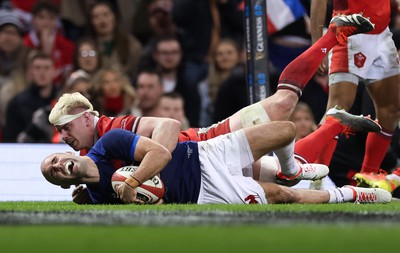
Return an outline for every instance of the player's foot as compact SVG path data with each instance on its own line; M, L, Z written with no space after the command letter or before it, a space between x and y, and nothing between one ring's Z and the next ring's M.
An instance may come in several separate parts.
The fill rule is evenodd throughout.
M356 34L369 32L373 30L375 25L371 21L370 23L369 18L362 17L362 14L353 14L351 15L340 15L333 17L330 23L330 28L336 30L336 36L339 43L345 42L349 36Z
M289 186L292 186L296 184L301 180L315 180L323 178L329 173L329 169L326 165L320 164L316 164L308 163L302 164L298 162L300 170L297 174L293 176L289 176L285 175L279 170L276 175L277 177L277 183Z
M337 106L333 108L329 109L326 113L327 117L326 120L337 120L343 125L346 127L344 131L345 132L380 132L381 130L381 126L376 122L370 119L369 116L364 116L360 115L360 116L353 115L349 113Z
M349 188L353 190L353 201L356 203L388 203L391 201L392 197L391 193L383 189L375 188L366 188L350 186L343 186Z
M393 192L394 190L400 186L400 182L397 180L392 180L387 178L387 173L356 173L353 178L353 179L357 181L357 184L362 186L374 188L380 188L385 190L389 192Z

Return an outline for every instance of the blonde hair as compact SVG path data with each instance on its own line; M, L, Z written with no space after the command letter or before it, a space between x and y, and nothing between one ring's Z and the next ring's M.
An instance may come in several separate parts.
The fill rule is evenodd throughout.
M89 101L88 99L78 92L76 92L71 94L69 93L63 94L53 108L50 113L49 118L48 117L49 121L52 125L58 124L56 123L59 122L60 118L67 115L74 109L79 108L83 108L87 109L87 111L97 116L100 114L96 111L94 111L93 106Z

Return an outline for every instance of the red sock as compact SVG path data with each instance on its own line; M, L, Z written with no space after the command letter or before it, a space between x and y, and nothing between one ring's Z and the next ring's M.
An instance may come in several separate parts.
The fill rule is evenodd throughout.
M372 132L368 133L366 143L364 159L361 170L361 173L379 173L380 166L389 147L393 133L387 130L383 130L380 132Z
M279 84L289 84L295 86L301 90L302 90L312 77L321 63L328 53L334 46L338 44L336 37L335 30L331 27L324 35L309 48L290 63L286 67L281 74L280 78L278 82L278 89L289 89L294 91L299 94L297 90L283 85L279 86Z
M327 166L329 166L333 156L333 154L336 148L338 140L339 139L336 138L332 139L320 154L318 158L315 161L315 163L323 164Z
M331 145L332 141L336 147L335 135L336 136L341 133L344 127L335 119L331 121L328 117L324 123L315 131L309 135L302 139L296 142L295 147L295 154L299 155L304 158L308 162L315 162L320 156L321 152ZM330 163L331 156L329 159ZM331 157L333 153L332 150Z

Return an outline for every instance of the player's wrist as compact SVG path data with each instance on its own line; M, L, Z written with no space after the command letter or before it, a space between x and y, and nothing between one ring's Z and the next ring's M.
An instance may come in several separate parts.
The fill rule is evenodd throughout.
M141 185L141 183L138 179L131 175L131 176L128 177L124 182L129 186L132 188L135 188Z

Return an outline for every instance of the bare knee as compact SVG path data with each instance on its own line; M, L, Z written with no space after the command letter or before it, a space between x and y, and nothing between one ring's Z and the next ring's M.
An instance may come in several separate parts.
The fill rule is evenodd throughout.
M271 120L287 120L292 112L295 106L298 101L298 97L297 94L291 91L285 90L278 90L274 95L270 97L268 104L264 105L267 111L270 116Z

